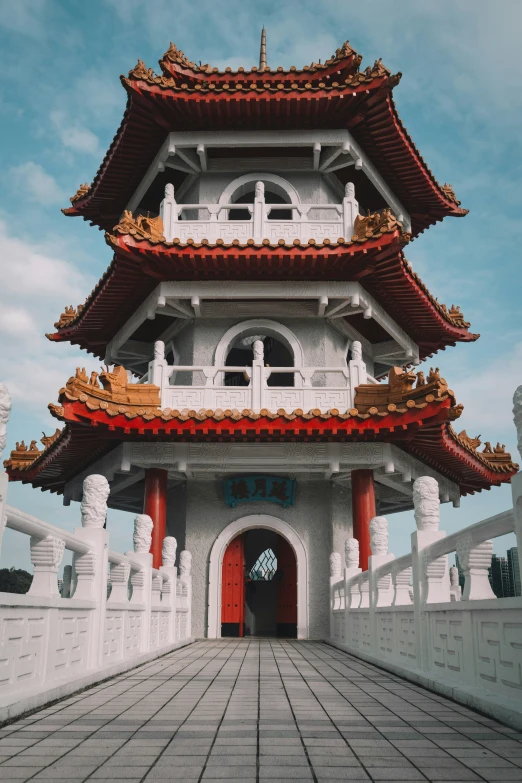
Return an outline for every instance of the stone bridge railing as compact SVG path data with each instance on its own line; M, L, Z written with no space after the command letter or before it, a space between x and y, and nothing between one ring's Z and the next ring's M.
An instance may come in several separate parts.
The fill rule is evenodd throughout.
M388 526L385 517L375 517L370 524L372 554L367 572L359 568L358 542L353 538L346 541L344 575L340 553L331 554L331 580L330 642L360 657L512 725L522 728L522 597L496 598L490 586L488 575L493 548L491 539L516 531L519 552L522 552L522 472L513 479L514 508L447 536L439 527L439 495L436 479L421 477L414 484L414 515L417 529L411 536L411 552L399 558L388 552ZM456 552L465 577L462 595L456 566L448 568L448 554Z
M81 526L72 532L53 526L6 504L7 476L0 473L0 517L9 528L27 535L34 575L28 594L0 593L0 722L155 658L191 641L191 555L186 550L179 555L179 576L176 566L176 539L164 538L163 565L158 571L152 567L151 543L152 521L146 514L135 519L133 551L122 554L109 549L109 533L105 528L109 487L106 477L91 474L85 481L81 512ZM72 566L65 566L62 592L58 587L58 573L65 549L73 553Z

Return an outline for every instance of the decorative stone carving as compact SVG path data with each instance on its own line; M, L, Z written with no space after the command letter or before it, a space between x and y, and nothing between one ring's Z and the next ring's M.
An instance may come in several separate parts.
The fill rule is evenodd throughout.
M79 599L84 599L89 600L93 598L95 570L96 559L93 550L82 555L74 555L74 568L76 575L76 588L74 592L74 598Z
M161 594L163 582L163 578L161 574L153 574L151 587L152 593L152 605L155 606L159 605L161 602Z
M392 577L394 589L394 596L392 605L396 606L401 605L412 605L412 600L410 594L410 584L412 572L412 568L411 566L401 570L396 568L392 569Z
M109 600L110 603L119 602L128 602L128 584L130 573L130 564L125 562L120 563L111 563L110 568L110 579L112 586L111 594Z
M180 554L179 561L179 575L187 577L191 575L191 571L192 557L191 553L187 550L183 550Z
M450 582L450 586L453 587L459 586L459 577L458 568L455 566L451 566L449 570Z
M1 459L2 453L6 446L6 438L7 424L9 419L11 408L11 398L7 386L0 382L0 457Z
M388 555L388 523L385 517L381 516L375 516L370 522L370 538L372 555Z
M134 522L133 545L135 553L144 554L150 552L153 526L153 521L149 515L144 514L136 515Z
M422 476L415 480L413 487L414 516L418 530L430 530L434 531L439 529L440 513L439 487L436 479L428 476Z
M491 599L496 598L489 581L488 570L491 565L493 546L492 541L485 541L474 545L469 535L457 540L456 550L464 575L464 587L462 600L470 600Z
M355 188L354 183L351 182L347 182L345 186L345 197L348 198L354 198L355 196Z
M157 340L154 344L154 359L164 360L165 356L165 344L162 340Z
M265 187L264 182L260 181L257 181L255 185L255 198L263 198L264 200L265 192Z
M162 560L163 566L174 567L176 558L177 542L175 537L170 536L166 536L163 541L162 548Z
M359 565L359 541L354 538L350 538L345 540L345 563L347 568L357 568Z
M360 341L354 340L351 346L352 360L358 361L362 360L362 345Z
M330 578L340 578L342 573L342 561L341 554L337 552L332 552L329 559L330 567Z
M514 421L517 432L517 442L518 450L522 458L522 385L515 390L513 399L514 407L513 406ZM1 443L0 445L0 451L1 449Z
M260 340L255 340L253 344L253 352L255 361L264 361L264 343Z
M136 604L143 604L145 601L145 571L139 571L137 572L132 572L130 579L132 590L131 603Z
M58 588L57 574L59 566L63 557L65 546L65 540L49 535L44 538L31 537L30 542L31 561L34 567L34 574L33 581L27 594L45 597L55 597L60 595Z
M174 199L175 197L175 189L173 184L168 182L165 186L164 193L165 198Z
M83 497L81 503L81 513L82 527L89 528L103 528L106 522L107 508L107 501L110 491L110 487L106 477L98 474L94 474L87 477L83 483Z

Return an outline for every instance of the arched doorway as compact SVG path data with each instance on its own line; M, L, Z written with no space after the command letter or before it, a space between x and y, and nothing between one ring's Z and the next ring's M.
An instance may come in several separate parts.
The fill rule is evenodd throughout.
M261 338L264 346L264 358L266 366L275 367L293 367L293 355L287 346L282 341L271 336L255 335L246 337L239 336L230 349L226 359L225 365L230 367L247 366L252 366L253 354L252 344L256 338ZM273 373L267 380L268 387L294 387L294 373ZM224 372L224 386L248 386L250 382L241 372Z
M275 531L264 528L254 528L241 533L229 543L223 558L222 569L221 637L261 636L266 637L297 638L297 563L295 553L286 539Z
M223 560L230 543L239 537L244 532L255 529L265 529L276 532L285 539L294 555L296 563L297 579L297 639L308 639L308 559L304 545L300 537L290 525L279 518L266 514L253 514L238 519L228 525L218 536L211 548L209 568L208 623L207 638L220 638L222 629L222 602ZM243 591L243 595L237 594L237 601L244 601L244 564L242 572L236 571L236 583L238 591ZM238 557L244 558L244 549L237 552Z

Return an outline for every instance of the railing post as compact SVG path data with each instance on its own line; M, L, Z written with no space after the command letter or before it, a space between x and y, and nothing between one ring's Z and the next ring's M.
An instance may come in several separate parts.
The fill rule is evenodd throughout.
M255 187L255 191L253 215L253 238L256 243L261 243L263 239L265 214L265 199L264 192L265 190L263 181L257 181Z
M394 559L394 555L388 553L388 522L384 516L376 516L370 522L371 555L368 560L369 606L369 621L371 649L374 654L379 655L381 650L376 610L381 607L387 607L391 605L393 598L391 571L381 577L377 576L375 572L380 567Z
M355 219L359 212L359 205L355 198L355 192L354 183L348 182L345 187L345 196L343 200L343 228L345 241L350 241L354 233L354 225Z
M488 570L491 564L493 544L490 540L474 545L470 536L463 535L457 542L456 550L465 579L462 601L471 600L492 599L496 598L489 581Z
M358 583L355 577L362 572L359 566L359 542L353 538L345 539L345 569L344 576L345 598L344 635L343 642L349 641L349 631L350 609L358 608L360 601L360 595Z
M192 556L188 550L184 550L180 553L179 562L179 580L186 591L186 595L183 601L183 603L187 610L186 615L185 634L180 638L190 638L192 634L191 628L192 610L192 576L191 572Z
M414 515L418 530L411 535L415 630L417 653L417 661L419 668L426 670L429 668L429 618L425 610L426 603L449 602L449 579L447 563L447 555L432 561L426 558L423 550L446 535L444 531L439 531L440 505L438 483L433 477L420 477L414 482L413 491Z
M255 340L253 344L252 380L251 382L252 392L252 407L255 412L259 412L264 406L265 369L264 360L264 346L262 340Z
M174 185L168 183L165 185L164 198L160 205L160 214L163 224L163 232L167 242L171 242L175 235L176 225L178 221L179 209L175 199L174 189Z
M149 550L151 545L153 524L152 519L146 514L136 515L134 522L133 545L133 552L126 553L141 564L141 570L132 575L131 582L133 589L133 594L131 598L131 603L138 603L142 605L144 610L142 616L140 648L140 652L147 652L151 647L151 616L152 594L152 555Z
M522 564L522 471L519 471L516 475L511 478L511 483L513 504L513 508L515 523L515 531L519 556L519 560ZM513 409L514 421L517 433L517 440L518 450L522 459L522 385L515 390L513 401L514 405Z
M209 235L208 240L211 244L215 244L218 238L218 217L220 210L219 205L208 205L209 215Z
M50 598L60 596L58 585L58 569L63 557L65 546L64 540L50 535L43 538L31 536L30 541L31 562L34 568L34 574L32 582L27 594L34 596Z
M105 476L94 474L85 479L83 483L83 495L81 503L81 517L82 527L75 530L75 535L93 548L91 551L82 555L75 554L73 558L73 575L75 579L73 598L80 599L94 600L97 605L92 617L92 640L87 668L101 668L103 659L103 649L107 596L108 548L109 535L105 527L107 511L107 500L110 490L109 484Z
M110 596L107 603L128 603L128 591L130 571L130 564L123 562L116 564L111 562L110 569L110 576L112 587Z
M176 639L176 608L177 586L177 569L175 566L177 543L176 539L171 536L164 537L162 552L162 564L160 571L164 577L162 596L162 601L168 602L170 609L168 642L173 643Z
M2 464L2 455L6 445L6 440L7 424L9 419L11 408L11 398L7 386L0 382L0 467ZM0 554L1 552L3 535L5 528L5 508L7 500L8 477L5 471L0 469Z
M170 369L167 361L165 358L165 345L163 341L159 340L154 343L154 357L148 366L148 383L156 385L160 388L160 403L163 408L165 406L164 395L164 389L169 386L169 379L168 374Z
M461 601L462 591L459 582L459 576L458 569L455 565L449 568L450 582L450 600L453 602L457 602Z
M400 606L411 605L412 601L410 595L410 583L412 572L412 568L410 565L409 567L402 569L398 567L392 567L392 578L394 594L392 605L395 606Z
M332 592L333 585L339 582L342 576L342 561L341 554L337 552L332 552L329 557L330 571L330 598L329 602L330 612L330 638L334 638L335 634L334 623Z
M367 383L367 374L366 365L363 360L362 355L362 344L358 341L354 341L351 346L352 359L349 362L349 377L348 381L349 389L349 407L354 407L355 393L356 386Z

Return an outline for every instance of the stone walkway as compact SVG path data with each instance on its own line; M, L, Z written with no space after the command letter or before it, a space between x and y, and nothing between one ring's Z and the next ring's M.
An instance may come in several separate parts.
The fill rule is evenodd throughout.
M504 726L321 643L269 640L237 640L201 641L71 697L0 730L0 780L4 783L42 780L99 781L202 781L220 779L239 781L354 781L522 781L522 735Z

